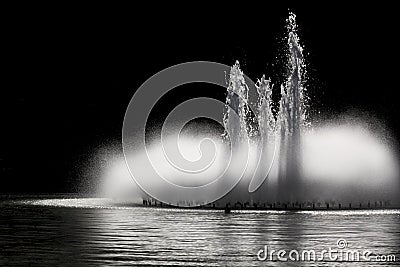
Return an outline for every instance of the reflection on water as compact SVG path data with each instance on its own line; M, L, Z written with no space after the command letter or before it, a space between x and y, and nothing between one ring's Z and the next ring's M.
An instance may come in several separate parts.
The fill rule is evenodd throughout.
M287 266L288 263L276 261L258 262L256 253L266 245L271 249L300 250L312 249L321 251L330 247L335 248L338 239L343 238L347 240L349 249L371 250L375 254L395 254L398 261L391 264L398 265L400 257L400 210L348 211L307 211L300 212L250 211L234 212L230 214L212 210L193 210L150 208L125 205L115 205L111 200L97 199L39 199L0 199L0 266L16 265L20 266L33 265L133 265L232 266ZM360 262L326 262L317 262L321 266L359 266ZM291 264L314 266L316 262L299 262ZM374 261L375 266L381 264ZM388 262L381 265L391 265Z

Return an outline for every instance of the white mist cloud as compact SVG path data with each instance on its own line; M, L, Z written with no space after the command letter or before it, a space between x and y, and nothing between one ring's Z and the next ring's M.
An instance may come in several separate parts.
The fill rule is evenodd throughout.
M378 184L395 182L399 177L399 172L397 159L391 147L376 136L362 127L356 126L340 125L338 126L331 126L321 127L306 133L303 137L303 170L305 179L316 181L328 181L333 184L368 184L372 187Z
M301 199L308 200L319 200L330 199L348 201L360 201L379 200L394 198L399 192L399 172L398 159L393 148L380 137L360 126L342 125L329 125L316 128L302 135L302 182L305 189ZM181 156L174 158L173 152L167 160L160 143L152 143L148 148L147 153L139 153L129 156L130 160L135 160L137 166L141 166L140 162L147 160L148 154L158 174L169 181L182 186L188 186L203 185L213 181L224 172L229 160L228 146L224 144L220 138L211 138L213 144L200 145L205 137L181 134L178 145ZM249 194L247 190L257 159L256 148L253 144L250 148L248 168L238 186L225 198L231 202L252 200L263 201L275 201L278 192L277 181L279 174L279 160L275 161L270 175L256 193ZM114 156L102 176L102 192L108 196L138 198L144 195L131 177L124 159L122 155ZM184 166L184 159L193 162L202 158L213 159L209 162L202 162L201 166L208 166L199 173L187 173L171 165L171 161L177 166ZM244 171L233 166L229 174L232 178ZM177 141L171 138L165 138L165 148ZM157 187L156 178L153 185ZM244 161L248 157L243 157Z

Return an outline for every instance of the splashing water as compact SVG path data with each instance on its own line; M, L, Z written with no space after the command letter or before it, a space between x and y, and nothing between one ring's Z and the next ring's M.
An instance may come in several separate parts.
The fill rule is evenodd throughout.
M288 76L286 82L281 85L281 97L277 121L275 121L272 111L272 89L270 85L270 81L263 76L258 82L257 90L259 99L258 104L258 122L259 126L258 147L261 156L260 163L262 164L269 161L271 157L275 157L275 149L278 147L279 155L276 160L279 162L279 194L281 199L287 201L297 199L296 195L299 191L299 180L301 176L300 164L301 138L301 133L306 123L306 112L304 80L305 72L305 65L303 55L303 49L300 44L297 29L296 18L294 14L290 13L287 23L288 34L287 39L288 52L287 59L287 70ZM242 72L239 67L239 63L237 61L231 70L226 104L233 108L240 118L239 121L234 121L230 115L231 110L225 113L225 129L234 139L237 135L242 140L244 135L247 138L253 137L248 130L251 124L248 119L248 109L246 109L248 98L248 88L245 83ZM261 184L269 173L269 170L267 173L255 175L258 179L258 183L249 191L255 191ZM275 141L280 144L275 146ZM271 155L271 150L274 151L273 155ZM268 168L267 166L259 166L261 167Z

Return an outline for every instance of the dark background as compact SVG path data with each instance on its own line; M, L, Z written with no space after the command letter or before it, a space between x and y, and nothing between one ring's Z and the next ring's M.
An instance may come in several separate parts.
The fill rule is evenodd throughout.
M231 65L239 59L243 71L254 80L265 73L277 84L283 80L282 50L288 6L280 7L253 5L226 4L220 7L192 2L190 5L177 7L154 5L150 7L135 6L131 7L89 6L64 7L42 6L5 8L2 29L2 64L1 109L0 192L78 192L81 177L99 147L109 144L119 147L124 112L135 90L149 77L167 67L183 62L200 60L213 61ZM300 37L305 48L309 77L307 85L312 101L312 113L327 116L351 112L368 118L372 116L385 124L396 141L400 135L398 103L398 26L396 10L393 6L366 6L362 7L336 6L290 6L291 10L297 14ZM174 96L164 101L165 106L195 96L211 96L223 99L223 92L205 86L203 90L177 89ZM160 118L167 111L160 106Z

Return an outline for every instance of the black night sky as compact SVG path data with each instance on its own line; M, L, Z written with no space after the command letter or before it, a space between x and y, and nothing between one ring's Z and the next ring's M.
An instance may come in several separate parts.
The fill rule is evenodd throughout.
M98 146L120 143L123 118L127 106L135 90L147 79L164 68L180 63L199 60L220 62L231 66L238 59L243 71L254 81L264 73L276 82L282 79L283 68L279 62L288 7L261 7L245 5L247 6L221 7L191 4L184 9L170 11L167 7L147 8L138 6L134 8L99 6L68 8L35 7L42 11L32 12L31 8L10 10L2 28L2 57L3 73L1 95L1 111L0 192L77 192L80 176ZM326 115L349 112L362 114L366 117L374 116L385 124L391 131L395 140L400 138L398 87L398 18L395 7L370 7L329 6L309 7L289 7L297 16L300 37L305 47L309 76L308 86L314 112L319 111ZM203 91L177 90L174 96L164 100L164 107L169 107L171 103L195 96L224 97L220 90L205 86ZM168 110L161 107L160 118Z

